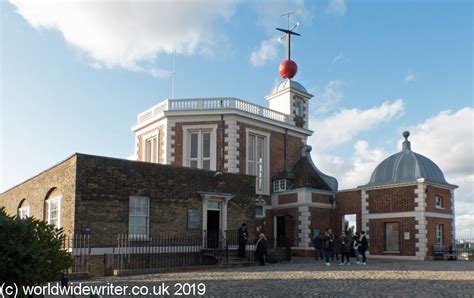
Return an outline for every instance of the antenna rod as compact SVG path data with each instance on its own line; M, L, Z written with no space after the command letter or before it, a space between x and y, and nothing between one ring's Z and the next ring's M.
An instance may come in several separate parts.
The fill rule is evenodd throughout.
M176 54L176 50L175 48L173 56L172 73L172 94L171 98L174 99L175 97L175 74L176 76L175 67Z

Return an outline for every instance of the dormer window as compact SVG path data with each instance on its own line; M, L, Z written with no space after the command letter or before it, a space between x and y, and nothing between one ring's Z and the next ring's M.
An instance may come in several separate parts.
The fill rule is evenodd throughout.
M286 179L277 179L279 180L274 180L273 185L273 191L276 192L281 192L286 190L287 188L287 186Z
M443 209L443 201L442 197L439 196L435 196L435 207L439 209Z

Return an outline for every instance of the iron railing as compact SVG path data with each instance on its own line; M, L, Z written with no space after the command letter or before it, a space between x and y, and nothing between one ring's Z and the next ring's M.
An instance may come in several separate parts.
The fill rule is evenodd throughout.
M220 231L204 231L204 233L180 234L160 234L146 237L140 236L122 235L118 235L117 240L117 248L114 252L114 270L152 269L161 269L181 267L186 267L221 264L226 265L252 265L255 261L255 237L250 237L245 246L245 257L238 255L238 234L237 230ZM283 240L278 242L281 245L276 245L276 241L272 239L268 239L268 251L267 260L270 262L277 262L291 259L291 246L289 242Z
M203 253L203 237L199 234L171 234L167 233L148 237L127 235L118 235L117 242L116 258L117 262L114 266L116 270L128 270L135 269L158 268L186 267L200 265L209 265L217 262L213 259L208 257Z
M455 246L454 249L456 253L458 259L463 260L469 260L473 261L474 259L474 237L458 237L455 242Z
M70 253L73 259L73 263L71 267L67 269L65 273L90 273L90 260L91 252L90 239L90 235L85 235L79 234L71 237L63 237L63 249Z

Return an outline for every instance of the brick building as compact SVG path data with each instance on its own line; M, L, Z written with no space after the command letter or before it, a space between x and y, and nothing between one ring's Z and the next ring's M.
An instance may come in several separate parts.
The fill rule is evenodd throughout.
M313 132L308 129L308 106L312 95L291 77L283 78L266 98L270 104L268 108L235 98L168 99L138 115L137 123L131 128L135 135L135 161L129 161L78 154L0 195L0 206L5 206L9 213L40 218L65 229L66 233L73 234L89 229L98 236L96 245L108 245L116 234L123 233L145 236L162 231L184 232L194 228L200 231L223 231L237 228L240 222L247 222L254 234L263 232L277 240L283 237L291 239L294 253L301 255L313 254L312 239L315 234L331 226L337 235L348 225L368 232L370 242L369 253L372 257L422 260L433 255L433 244L451 245L454 238L454 185L447 183L440 169L429 159L411 151L407 132L402 151L384 160L375 170L367 184L353 189L338 190L338 180L321 172L312 161L307 139ZM189 211L194 215L194 226L188 226Z
M75 154L60 163L0 195L0 205L6 208L7 213L34 217L45 220L64 229L67 236L83 233L85 226L89 233L97 237L91 237L91 245L101 247L115 245L118 234L149 235L164 233L179 233L193 231L200 234L207 216L208 206L218 206L226 214L222 221L218 223L223 230L238 228L244 220L251 228L255 228L254 211L254 178L250 176L214 172L175 166L162 165L82 154ZM198 221L190 227L188 211L195 211Z

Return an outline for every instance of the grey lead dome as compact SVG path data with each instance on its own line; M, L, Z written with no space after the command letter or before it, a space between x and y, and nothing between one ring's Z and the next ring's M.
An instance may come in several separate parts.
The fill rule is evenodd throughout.
M402 144L402 151L387 158L378 165L373 172L369 183L363 186L375 186L393 184L411 182L413 182L420 178L423 178L429 181L437 183L449 185L444 176L440 168L432 161L428 158L420 154L411 151L411 145L408 139L410 133L406 130L403 134L405 140Z
M307 93L308 93L306 89L299 83L295 81L289 79L285 79L281 81L273 88L272 93L273 94L281 91L291 87L302 92Z

